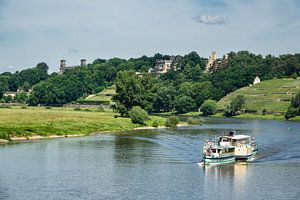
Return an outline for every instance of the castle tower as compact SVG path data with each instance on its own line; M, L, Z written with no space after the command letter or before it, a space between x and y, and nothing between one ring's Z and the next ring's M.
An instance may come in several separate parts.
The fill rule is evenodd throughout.
M211 68L216 60L217 60L217 56L216 51L213 51L209 57L208 62L206 66L205 72L206 71L208 73L209 73Z
M86 59L81 59L80 62L80 66L86 66Z
M62 74L64 73L66 66L66 60L60 60L60 66L59 71L60 69L59 73Z

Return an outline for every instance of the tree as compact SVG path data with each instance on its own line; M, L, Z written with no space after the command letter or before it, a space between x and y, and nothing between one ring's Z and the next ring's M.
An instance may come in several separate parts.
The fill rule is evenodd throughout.
M178 96L180 97L176 97L175 104L175 108L178 113L186 113L191 111L195 109L196 105L194 100L191 97L187 96Z
M22 86L22 90L25 90L23 91L28 92L30 89L30 85L28 81L25 81Z
M36 68L41 70L45 72L47 72L49 68L49 66L44 62L40 62L42 63L38 63L36 67Z
M134 106L129 112L129 115L131 119L132 123L136 124L145 125L145 120L146 122L149 118L148 114L145 110L138 106Z
M288 120L290 118L292 118L298 115L300 115L300 92L298 92L295 97L292 98L291 103L285 115L285 119Z
M243 95L239 95L232 99L232 100L230 104L226 109L224 113L225 116L233 116L238 114L238 111L240 111L244 105L245 103L245 96Z
M286 120L287 120L296 116L297 116L297 114L298 110L295 108L291 106L290 105L287 111L284 116Z
M149 111L152 109L153 99L152 99L154 95L151 92L153 85L152 80L150 76L146 75L142 77L136 75L134 71L123 71L119 73L118 74L115 82L116 88L116 94L113 99L118 103L123 104L128 112L134 106L140 106L140 107Z
M174 87L172 86L165 86L162 84L156 84L154 87L155 92L155 96L153 104L153 110L156 112L160 112L162 111L167 112L172 110L174 106L174 100L176 95L176 91Z
M205 100L203 104L201 105L200 109L203 114L203 116L211 115L216 113L217 109L217 102L213 100Z
M18 92L13 100L14 102L21 103L26 103L28 99L28 95L24 92L20 92L19 94Z

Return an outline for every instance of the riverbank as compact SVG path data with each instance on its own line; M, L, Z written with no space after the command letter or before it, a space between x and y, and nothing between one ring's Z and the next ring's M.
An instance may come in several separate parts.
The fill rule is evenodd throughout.
M244 119L253 119L272 120L285 120L284 116L282 115L278 115L268 114L262 115L245 113L235 116L231 117L233 118ZM162 113L154 114L158 116L163 116L165 117L175 115L173 116L190 117L203 117L200 112L191 112L183 114L177 114L170 112L165 112L167 113ZM208 116L209 117L221 118L224 117L223 113L216 113L216 114ZM297 117L291 118L287 121L300 121L300 116L295 116Z
M142 125L133 124L129 118L118 117L118 114L111 111L101 111L94 109L76 111L73 109L64 108L42 107L28 107L24 108L18 107L13 107L9 108L0 108L0 138L7 140L18 141L33 139L38 139L57 138L89 135L93 133L100 133L110 131L132 130L136 128L143 127ZM165 120L163 117L155 116L150 116L150 120L146 121L146 126L148 127L152 126L153 121L157 121L160 126L164 125Z

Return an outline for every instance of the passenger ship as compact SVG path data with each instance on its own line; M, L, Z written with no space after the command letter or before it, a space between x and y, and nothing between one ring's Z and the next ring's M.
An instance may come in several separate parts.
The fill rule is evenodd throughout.
M233 162L237 160L242 160L247 161L254 157L258 153L258 148L256 143L253 137L246 135L238 135L234 130L227 135L223 135L218 137L218 142L213 142L209 141L204 145L203 152L203 160L204 164L222 164L229 163Z

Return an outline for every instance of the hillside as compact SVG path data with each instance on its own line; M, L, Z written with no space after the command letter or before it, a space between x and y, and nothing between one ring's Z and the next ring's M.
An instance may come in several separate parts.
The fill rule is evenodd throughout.
M245 95L246 99L245 107L248 112L261 112L265 109L267 112L271 113L282 112L286 112L287 109L290 103L291 98L300 90L300 79L295 80L293 79L272 79L274 80L263 81L260 83L250 87L244 87L237 90L227 95L221 99L218 104L222 110L228 105L232 98L238 95Z
M111 104L112 102L112 98L116 93L115 89L115 85L112 86L105 89L99 93L91 95L90 95L83 100L81 100L82 103L86 102L87 103L104 104Z

